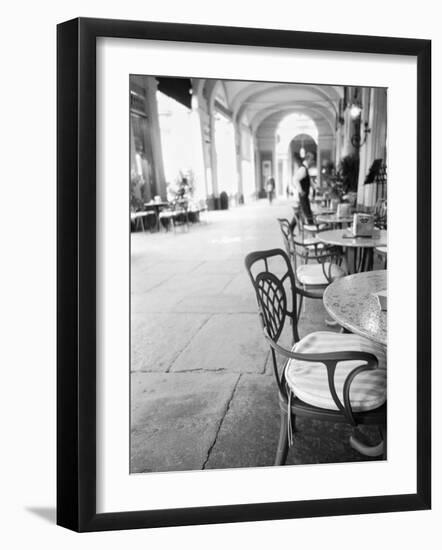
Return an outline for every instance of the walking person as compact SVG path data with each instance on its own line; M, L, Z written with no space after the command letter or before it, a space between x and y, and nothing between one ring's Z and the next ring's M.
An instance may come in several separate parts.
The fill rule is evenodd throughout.
M266 185L266 189L268 197L269 203L271 206L274 197L275 185L275 181L273 177L272 176L268 178Z
M308 151L303 162L299 154L295 153L294 158L294 162L295 166L292 186L296 197L297 194L299 205L299 209L305 223L313 225L314 221L309 198L311 183L309 173L309 169L314 163L314 154ZM294 217L290 225L293 233L296 224L296 218Z

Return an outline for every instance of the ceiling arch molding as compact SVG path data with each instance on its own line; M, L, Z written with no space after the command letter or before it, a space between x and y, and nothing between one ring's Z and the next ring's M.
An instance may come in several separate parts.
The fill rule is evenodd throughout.
M192 79L193 91L195 95L197 95L198 98L202 96L204 87L206 82L206 79L202 78L194 78Z
M204 87L206 99L209 109L211 110L213 106L214 100L216 93L216 89L218 85L219 81L218 79L207 79Z
M336 116L338 109L338 104L340 97L337 91L332 87L319 86L319 85L273 84L263 87L262 82L260 85L256 84L249 86L237 95L234 100L232 106L235 116L239 122L245 113L261 111L260 104L270 103L273 107L282 102L293 101L301 101L311 103L320 104Z
M261 127L271 122L275 132L279 123L289 114L298 113L308 116L314 121L318 128L319 133L325 135L334 135L335 118L331 119L329 112L325 111L319 106L314 106L308 103L302 104L298 102L297 103L282 105L277 105L264 111L259 113L251 122L252 132L258 134Z

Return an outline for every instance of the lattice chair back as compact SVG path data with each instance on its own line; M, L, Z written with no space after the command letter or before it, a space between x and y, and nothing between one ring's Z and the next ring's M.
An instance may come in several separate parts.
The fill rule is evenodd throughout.
M290 320L293 342L300 341L297 329L297 312L296 308L297 292L293 270L288 255L281 249L272 249L272 250L252 252L245 257L245 265L255 290L262 324L269 337L277 344L283 330L287 316ZM278 264L278 270L270 269L271 264Z

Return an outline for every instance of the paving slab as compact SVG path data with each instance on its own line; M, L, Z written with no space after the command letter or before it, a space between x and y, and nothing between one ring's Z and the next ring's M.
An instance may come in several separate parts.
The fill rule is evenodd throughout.
M187 296L197 296L203 294L207 295L220 293L232 279L232 275L227 274L219 275L204 275L196 276L193 274L187 275L175 275L164 282L161 286L161 291L179 294L183 298Z
M154 289L159 287L170 278L172 277L172 273L162 272L153 272L149 270L132 270L131 277L131 294L140 294L148 292Z
M273 465L279 433L279 413L276 382L268 376L242 374L225 417L223 421L215 444L206 465L206 469L248 467Z
M131 315L149 313L159 313L172 312L176 311L177 305L183 300L183 296L178 293L174 293L166 290L163 290L159 287L152 292L148 292L139 294L133 293L131 296Z
M242 296L226 294L222 293L217 295L201 295L186 297L179 302L176 307L177 312L192 312L229 313L235 313L239 314L246 313L254 313L258 319L256 300L254 296Z
M224 416L236 385L239 375L227 373L170 373L166 374L150 373L132 373L131 378L131 473L148 472L198 470L203 468L216 437L221 421Z
M223 274L235 274L239 272L242 267L241 263L236 260L220 260L204 261L198 266L192 272L194 276L204 275Z
M244 268L240 273L236 274L228 284L223 290L223 294L228 294L245 297L253 298L256 302L254 288L244 266Z
M176 258L172 258L168 255L166 259L161 255L158 259L154 256L149 254L144 256L144 260L138 263L136 268L138 272L147 272L158 275L162 275L166 274L172 276L176 274L187 274L193 272L198 266L202 264L201 260L177 260Z
M154 371L167 372L177 357L209 318L209 315L189 313L145 313L141 314L132 314L131 325L131 371Z
M263 338L256 314L239 314L235 315L217 314L211 317L198 332L186 348L179 356L172 366L171 371L203 370L208 371L222 370L241 373L264 373L265 365L268 350Z

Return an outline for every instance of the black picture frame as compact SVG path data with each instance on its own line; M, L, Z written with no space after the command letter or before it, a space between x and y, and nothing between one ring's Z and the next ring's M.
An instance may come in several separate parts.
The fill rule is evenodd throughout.
M280 519L429 509L431 505L431 373L431 289L431 40L348 35L149 22L80 18L57 25L57 93L57 178L58 184L57 207L57 282L58 347L57 356L57 524L79 532L92 531ZM417 61L417 248L417 453L417 493L354 498L249 504L109 513L96 513L96 241L96 41L98 37L126 38L269 47L414 56Z

